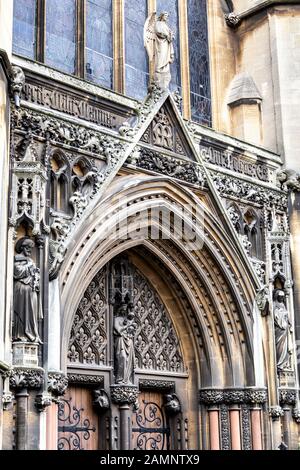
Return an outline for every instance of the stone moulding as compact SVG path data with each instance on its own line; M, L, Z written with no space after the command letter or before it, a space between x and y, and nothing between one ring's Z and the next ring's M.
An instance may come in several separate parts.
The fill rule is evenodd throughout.
M209 406L213 406L225 404L227 405L236 404L242 404L261 405L267 402L267 391L262 389L226 389L222 390L212 389L204 389L199 391L199 399L200 403Z
M170 391L174 391L175 389L175 382L171 381L158 380L154 379L141 379L139 382L139 386L140 390L147 390Z
M96 385L102 387L104 386L104 377L100 375L92 374L68 373L67 378L68 376L68 382L71 384Z

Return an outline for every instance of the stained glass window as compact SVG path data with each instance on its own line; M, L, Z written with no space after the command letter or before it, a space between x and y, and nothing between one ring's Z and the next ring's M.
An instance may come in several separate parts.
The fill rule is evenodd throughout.
M46 2L46 40L45 63L58 69L68 73L73 74L75 70L76 48L76 0L51 0Z
M109 88L113 88L113 46L112 23L112 0L87 0L86 33L86 45L85 52L86 56L85 73L86 78L96 83L100 84Z
M147 17L147 0L125 0L125 55L126 90L126 94L141 100L147 95L147 91L149 76L147 52L144 46L143 33L145 21Z
M210 82L209 59L207 20L206 0L188 0L188 17L189 39L189 52L190 74L191 103L192 115L192 120L210 126L211 124L211 103Z
M33 59L35 58L35 51L36 45L35 41L36 33L36 0L14 0L14 4L13 8L14 13L13 32L13 52L22 56Z
M172 82L171 80L170 89L174 91L181 88L181 82L180 59L180 48L179 25L178 4L178 0L157 0L157 15L164 11L168 12L169 16L168 23L175 35L175 38L173 44L174 46L175 58L174 62L171 66Z

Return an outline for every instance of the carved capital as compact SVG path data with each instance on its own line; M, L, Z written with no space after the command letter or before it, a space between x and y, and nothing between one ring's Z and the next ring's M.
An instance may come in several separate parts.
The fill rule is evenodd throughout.
M49 392L56 396L63 396L68 386L68 379L64 374L57 372L49 372L48 375L48 379L47 383L48 387L48 392Z
M111 398L113 402L119 404L119 405L124 404L135 404L138 397L139 393L138 387L134 386L135 385L129 386L131 385L113 385L110 387L111 393Z
M13 368L10 374L10 387L13 389L19 389L23 388L34 389L39 389L43 385L44 377L44 370L39 368L35 368L31 369L27 368L21 368Z
M296 390L286 389L281 389L280 392L280 404L283 405L289 405L293 406L296 404L297 398L297 394Z
M267 391L265 390L254 389L252 390L246 390L245 393L245 402L254 405L261 405L267 402Z
M284 414L284 413L283 409L279 406L273 406L269 408L269 413L273 421L279 420Z
M208 406L218 405L222 403L224 399L224 395L222 390L201 390L199 396L200 403L202 403Z

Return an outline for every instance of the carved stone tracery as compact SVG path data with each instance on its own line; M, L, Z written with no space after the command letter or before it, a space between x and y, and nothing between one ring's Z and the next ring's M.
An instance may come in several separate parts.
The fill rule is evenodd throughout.
M70 339L68 356L69 362L74 363L92 364L103 365L107 364L107 317L108 301L106 291L107 286L106 271L105 269L97 274L86 291L79 305L75 315Z

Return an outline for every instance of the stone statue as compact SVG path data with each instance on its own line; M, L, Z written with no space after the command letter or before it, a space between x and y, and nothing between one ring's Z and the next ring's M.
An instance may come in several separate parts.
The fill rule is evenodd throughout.
M277 368L280 371L287 370L291 370L290 363L290 358L291 352L289 348L289 336L290 324L289 319L288 312L285 305L285 293L281 290L276 290L274 297L274 313L275 335L276 348Z
M154 82L159 88L164 90L168 88L171 80L170 66L174 61L174 50L172 42L174 38L174 34L168 26L167 22L169 14L163 11L157 19L156 13L151 14L146 21L144 28L144 44L151 62L152 60L154 64Z
M133 379L134 363L135 359L134 350L134 336L136 329L136 325L134 321L134 315L132 311L128 311L128 307L126 304L122 304L119 308L115 316L114 321L115 359L115 380L117 384L133 384Z
M22 237L16 244L16 250L17 254L14 259L14 320L13 341L19 341L41 343L38 331L38 320L43 318L42 310L40 302L39 292L40 286L40 278L39 269L36 267L31 258L32 250L36 244L28 237Z

